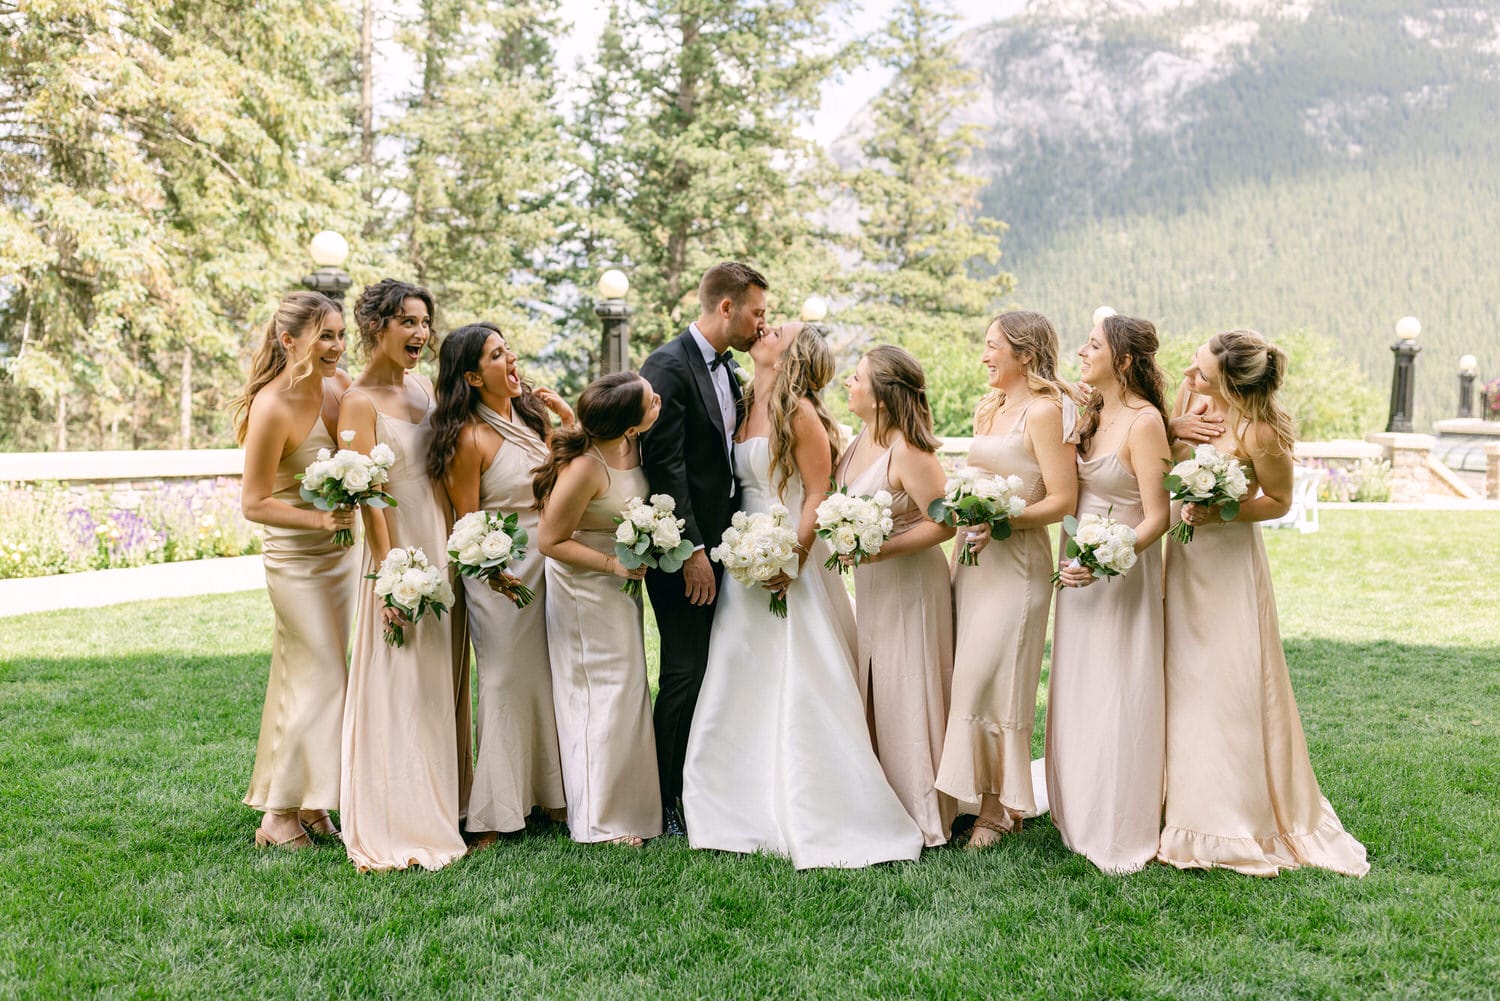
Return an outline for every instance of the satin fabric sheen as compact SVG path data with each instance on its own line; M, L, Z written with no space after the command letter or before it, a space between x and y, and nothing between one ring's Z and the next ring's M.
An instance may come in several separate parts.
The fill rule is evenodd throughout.
M532 430L480 405L480 417L502 434L503 442L480 481L479 510L515 514L530 539L525 559L507 568L535 593L535 599L523 609L482 581L463 576L477 681L476 758L467 825L471 831L521 831L533 806L561 810L565 805L547 640L545 560L537 547L539 515L532 506L532 469L545 458L545 448Z
M957 804L934 785L942 754L952 677L954 644L951 580L942 549L934 546L909 554L855 567L857 640L856 678L866 709L872 742L887 779L930 847L945 844L950 835ZM882 489L892 494L893 537L926 518L906 492L893 489L889 481L890 449L852 480L846 470L856 448L849 448L835 478L855 496L870 496Z
M1213 523L1196 527L1191 543L1166 542L1165 565L1167 742L1165 824L1158 858L1180 868L1226 867L1249 875L1270 876L1306 865L1360 877L1370 870L1364 846L1347 833L1321 790L1313 772L1281 642L1271 576L1259 525L1251 523Z
M956 635L951 705L937 787L965 802L978 802L982 795L995 795L1010 813L1033 817L1039 809L1032 782L1031 745L1052 593L1050 577L1054 565L1046 527L1015 530L1004 540L991 539L973 566L957 565L954 576ZM1004 434L975 436L966 465L994 474L1019 476L1023 481L1022 496L1031 504L1046 497L1041 469L1024 429L1031 403ZM963 526L954 545L962 546Z
M397 649L383 640L381 608L371 580L360 581L358 614L343 731L342 828L349 859L362 871L400 869L414 865L437 870L465 854L466 846L459 832L461 768L456 750L460 745L458 699L468 706L467 686L457 691L452 615L426 617L405 629L405 645ZM377 438L396 453L386 488L399 505L384 511L393 547L420 547L434 566L446 564L447 518L424 468L431 437L431 408L419 425L376 412ZM366 545L362 572L378 570Z
M1161 545L1157 542L1139 554L1137 564L1123 576L1098 581L1084 588L1064 588L1058 593L1047 717L1046 770L1051 817L1065 845L1108 873L1136 872L1156 857L1161 826L1165 730ZM1123 524L1137 525L1144 516L1136 478L1114 453L1079 461L1079 513L1109 514Z
M856 867L919 856L925 839L889 785L870 745L864 710L853 680L853 659L844 624L850 619L847 594L836 573L821 568L829 550L819 541L787 591L788 617L781 620L768 611L768 593L726 578L719 594L708 664L689 739L684 776L683 800L690 846L745 853L762 852L788 857L797 869ZM745 511L766 511L777 498L769 482L769 447L764 437L735 444ZM800 508L803 487L794 477L782 502L794 513Z
M346 684L346 659L358 564L356 550L333 544L332 532L265 526L263 564L275 621L272 656L254 767L244 802L259 811L333 810L339 807L340 740ZM312 510L314 505L301 499L297 477L315 459L319 448L335 448L321 413L300 445L278 464L272 497L299 509Z
M558 735L570 835L577 842L599 842L630 836L649 838L662 833L662 809L644 651L642 605L620 590L623 580L615 575L582 569L547 559L546 625ZM615 518L631 498L648 496L646 478L639 468L618 471L591 454L608 471L608 491L589 502L573 538L599 553L614 553Z

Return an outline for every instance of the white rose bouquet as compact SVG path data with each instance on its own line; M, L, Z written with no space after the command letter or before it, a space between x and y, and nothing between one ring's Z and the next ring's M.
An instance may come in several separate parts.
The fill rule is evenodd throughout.
M843 571L869 557L878 554L891 535L894 525L890 509L893 498L887 491L882 490L869 497L850 495L844 487L830 493L818 507L816 535L828 541L834 553L825 562L825 568Z
M692 540L683 539L681 532L686 520L674 517L675 501L670 495L657 494L644 501L639 496L629 500L617 520L615 555L626 570L633 570L645 566L671 572L678 570L693 552ZM619 589L634 597L640 597L642 585L639 579L629 579Z
M710 551L710 558L723 565L733 579L749 587L759 586L783 573L796 578L799 568L796 548L798 540L787 507L778 503L772 505L767 512L747 513L741 510L733 515L731 526L724 531L721 543ZM787 614L786 594L773 592L770 599L770 612L784 619Z
M1063 519L1063 530L1069 536L1065 549L1066 556L1071 558L1074 566L1088 568L1096 579L1122 575L1133 567L1137 561L1135 546L1137 539L1134 529L1117 521L1108 515L1086 514L1080 518L1069 515ZM1061 588L1061 571L1055 571L1052 576L1053 584Z
M331 452L325 448L318 451L314 460L296 479L300 482L300 496L319 510L326 511L363 505L375 508L396 507L398 502L380 488L388 481L388 471L395 458L393 451L383 443L377 443L368 455L346 448ZM354 540L352 529L338 529L332 538L336 544L349 547ZM346 443L353 440L353 431L346 431L341 434Z
M952 526L989 525L993 539L1006 539L1011 533L1010 519L1020 515L1026 508L1026 501L1019 495L1025 484L1020 477L991 474L973 467L958 469L947 481L944 494L929 505L928 514L933 521ZM978 557L973 551L971 543L966 540L960 550L958 564L969 566L977 565Z
M1171 499L1208 506L1218 506L1220 519L1227 522L1236 517L1241 501L1249 489L1247 475L1239 459L1222 454L1211 444L1196 445L1194 456L1174 465L1164 477L1164 485ZM1194 528L1185 521L1180 520L1168 530L1171 537L1184 544L1192 541Z
M366 579L375 579L375 594L382 599L384 607L397 609L413 625L429 612L438 618L453 605L455 597L445 568L432 567L421 548L392 548L383 560L377 573L366 575ZM387 643L396 647L404 646L404 631L402 626L387 626L383 633Z
M529 541L528 532L518 524L518 514L502 515L498 512L474 511L455 522L447 542L448 555L459 574L487 582L491 588L511 599L517 608L523 608L535 598L535 593L506 569L525 558Z

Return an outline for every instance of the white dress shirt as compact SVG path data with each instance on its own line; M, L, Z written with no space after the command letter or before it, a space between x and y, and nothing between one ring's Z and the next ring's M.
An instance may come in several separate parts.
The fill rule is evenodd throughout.
M730 381L734 377L727 364L709 371L718 401L725 434L725 442L726 452L732 457L733 436L736 428L737 412ZM689 329L707 365L711 365L718 353L694 323Z

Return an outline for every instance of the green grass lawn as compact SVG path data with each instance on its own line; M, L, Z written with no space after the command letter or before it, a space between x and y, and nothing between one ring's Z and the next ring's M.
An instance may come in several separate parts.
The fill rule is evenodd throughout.
M538 829L439 871L358 876L335 845L290 856L251 848L257 817L239 803L253 760L272 616L262 593L0 619L0 997L272 997L817 997L1482 998L1500 995L1500 543L1500 515L1330 511L1316 536L1269 535L1286 644L1316 773L1347 827L1367 845L1373 871L1363 881L1305 869L1271 880L1152 867L1132 877L1107 877L1065 850L1045 817L989 853L931 850L919 862L845 872L795 872L782 860L691 852L680 839L632 849L574 845L555 829Z

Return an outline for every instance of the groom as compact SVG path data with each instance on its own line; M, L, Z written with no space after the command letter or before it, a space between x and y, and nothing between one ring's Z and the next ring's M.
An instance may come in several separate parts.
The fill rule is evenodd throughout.
M707 550L717 546L739 503L731 448L743 412L740 386L730 348L746 352L765 330L767 279L743 263L725 262L708 269L699 285L700 317L681 335L651 353L640 370L662 401L656 425L642 438L642 462L652 492L672 495L678 517L685 520L684 536L694 544L694 551L679 572L647 571L646 583L660 634L660 678L654 720L665 834L684 835L679 803L689 730L707 662L715 600L723 569L709 560Z

